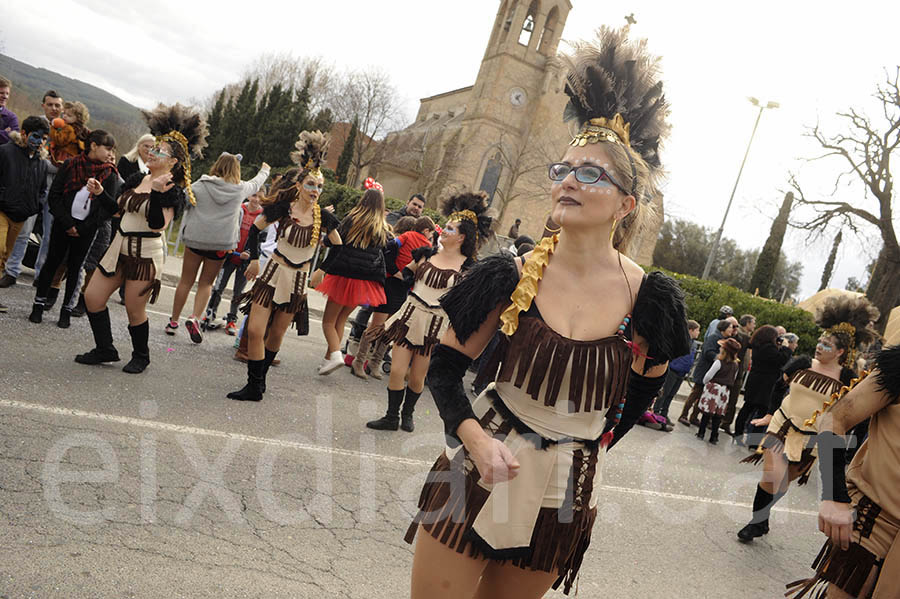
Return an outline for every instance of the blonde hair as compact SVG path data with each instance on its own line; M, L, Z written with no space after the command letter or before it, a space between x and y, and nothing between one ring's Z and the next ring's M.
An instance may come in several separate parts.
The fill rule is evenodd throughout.
M86 126L90 119L90 115L87 107L82 103L78 101L66 101L64 104L64 112L68 112L72 114L76 117L76 124L82 127Z
M631 243L655 212L652 202L658 195L658 183L653 179L652 172L649 166L634 149L626 149L619 144L607 142L601 142L603 148L609 156L613 168L616 181L626 190L634 189L635 205L634 209L623 219L617 223L613 239L613 246L618 250L627 254ZM632 176L632 159L635 172L636 176Z
M143 143L147 141L155 141L155 137L148 133L143 135L137 140L132 148L126 153L122 156L131 162L136 162L139 156L139 146Z
M241 166L236 156L228 153L222 153L210 169L209 176L217 176L230 183L236 184L241 182Z
M385 206L383 193L374 188L366 191L361 198L359 202L347 216L349 223L349 230L343 242L358 247L384 246L387 242L390 229L385 219Z

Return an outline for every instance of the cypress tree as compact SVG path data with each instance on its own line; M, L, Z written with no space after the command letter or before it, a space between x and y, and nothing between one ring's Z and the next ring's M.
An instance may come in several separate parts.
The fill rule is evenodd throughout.
M765 297L769 296L771 284L774 278L775 270L781 253L781 249L794 197L789 191L785 196L780 210L772 225L769 236L759 256L751 279L749 292L754 293L757 289L759 295Z
M355 144L358 128L358 118L355 117L345 142L336 167L335 176L337 182L341 184L346 184L350 165L353 159Z
M842 231L839 231L834 240L833 246L830 254L823 271L821 282L819 289L820 291L825 289L828 285L831 279L838 249L842 239Z

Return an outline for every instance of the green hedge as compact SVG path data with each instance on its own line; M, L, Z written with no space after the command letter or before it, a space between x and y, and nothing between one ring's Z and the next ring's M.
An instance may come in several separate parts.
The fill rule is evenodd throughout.
M799 345L798 352L811 354L814 350L820 331L810 313L797 307L785 305L772 300L755 296L731 286L713 281L703 280L693 276L676 273L657 267L645 267L646 271L659 270L676 279L686 294L688 317L698 321L704 332L711 321L718 317L719 308L726 303L732 307L737 318L744 314L752 314L757 318L757 327L767 324L784 326L787 330L799 336Z

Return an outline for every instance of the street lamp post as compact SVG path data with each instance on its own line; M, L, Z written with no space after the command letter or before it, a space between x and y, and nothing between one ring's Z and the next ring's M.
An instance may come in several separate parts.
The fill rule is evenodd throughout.
M708 278L720 243L724 228L732 203L737 188L759 123L764 110L778 108L779 104L773 101L769 101L764 106L756 97L749 97L748 100L755 106L759 106L759 111L743 158L733 189L731 193L721 225L718 230L704 269L701 278L704 279Z

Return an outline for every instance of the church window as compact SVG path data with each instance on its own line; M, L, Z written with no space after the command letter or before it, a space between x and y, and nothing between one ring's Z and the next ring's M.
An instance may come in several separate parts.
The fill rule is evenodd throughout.
M498 151L493 157L488 160L479 189L488 194L488 203L491 204L499 183L502 170L501 153Z
M553 51L552 45L554 41L554 33L556 29L558 21L558 7L553 7L547 17L543 31L539 42L538 51L542 54L549 56Z
M535 29L535 21L538 11L537 1L533 0L530 5L520 33L518 43L524 46L529 46Z

